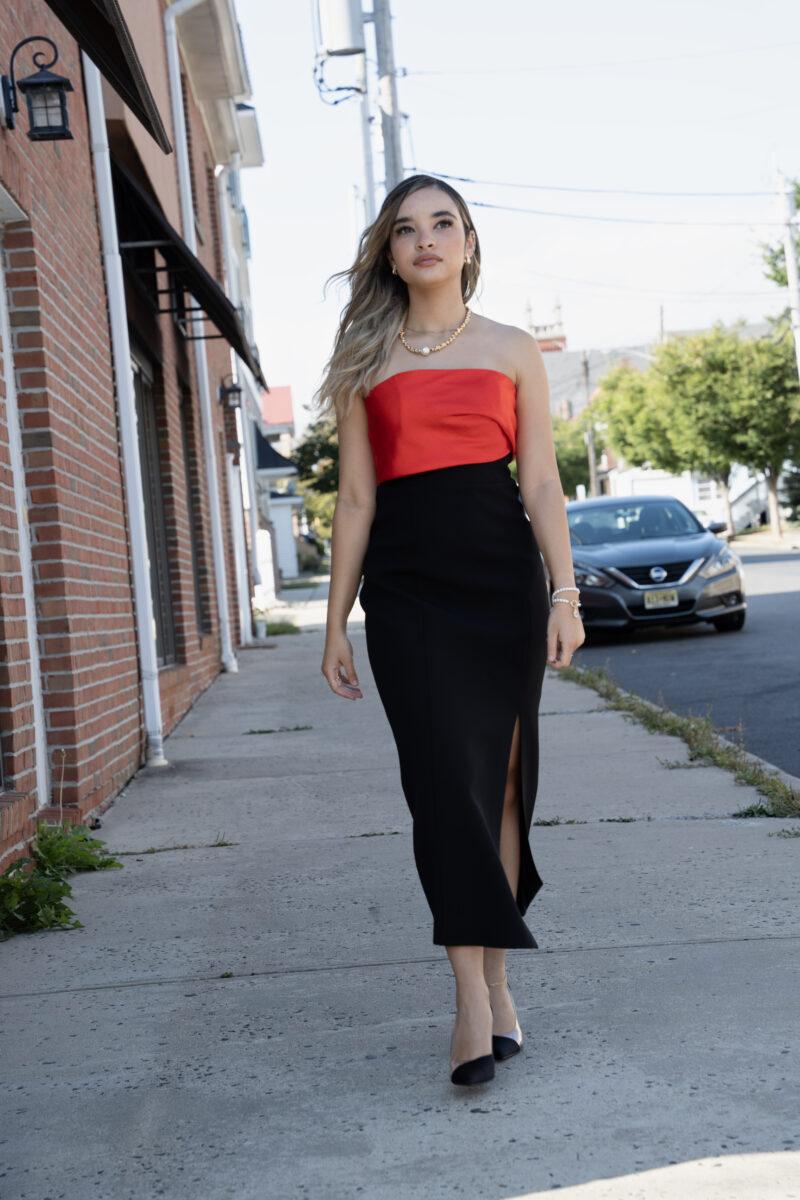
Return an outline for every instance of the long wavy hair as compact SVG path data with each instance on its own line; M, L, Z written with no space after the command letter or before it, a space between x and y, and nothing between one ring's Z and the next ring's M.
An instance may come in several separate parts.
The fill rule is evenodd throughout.
M467 236L474 228L467 205L458 192L447 183L431 175L417 174L404 180L388 193L375 220L362 234L354 263L349 269L335 273L326 281L325 290L333 280L347 280L350 285L350 298L342 312L333 350L324 370L323 380L313 398L323 418L333 410L339 420L348 413L356 396L364 397L387 362L394 342L406 320L409 302L407 285L399 276L392 273L388 259L390 235L400 207L411 193L426 187L435 187L448 195L455 205ZM476 236L475 248L469 263L462 266L462 297L465 303L475 294L480 271L480 246Z

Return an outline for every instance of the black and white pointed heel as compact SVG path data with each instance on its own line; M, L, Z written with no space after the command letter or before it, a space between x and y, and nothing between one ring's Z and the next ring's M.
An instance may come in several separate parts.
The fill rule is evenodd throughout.
M452 1047L453 1043L451 1038L450 1075L451 1082L456 1085L471 1086L488 1082L494 1078L495 1072L495 1059L494 1052L471 1059L459 1062L455 1062L452 1057Z
M452 1059L450 1076L452 1084L470 1086L487 1082L493 1079L495 1074L495 1054L489 1054L457 1064L453 1064Z
M515 1015L515 1027L506 1035L492 1035L492 1050L494 1060L498 1062L507 1060L520 1052L523 1044L523 1037L517 1016L513 999L509 990L509 995ZM488 984L489 988L501 986L507 982L507 977L504 973L504 978L496 983Z

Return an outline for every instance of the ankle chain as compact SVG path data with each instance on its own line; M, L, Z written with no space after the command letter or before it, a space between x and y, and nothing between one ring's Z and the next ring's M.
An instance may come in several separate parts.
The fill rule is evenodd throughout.
M494 983L488 983L488 988L498 987L504 985L507 981L507 976L504 972L504 976L501 980Z

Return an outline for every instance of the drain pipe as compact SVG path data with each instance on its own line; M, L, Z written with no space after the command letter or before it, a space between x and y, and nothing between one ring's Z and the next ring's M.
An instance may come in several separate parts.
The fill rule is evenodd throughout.
M256 469L256 452L253 420L243 409L242 418L243 452L245 463L245 471L249 502L251 545L251 569L254 586L260 585L262 581L258 564L256 539L259 523L258 499L255 473ZM251 387L245 378L248 406L253 399Z
M190 317L192 335L201 414L209 504L215 585L220 633L222 668L229 673L238 672L238 664L233 650L229 610L226 563L223 537L212 403L209 387L207 358L203 336L203 323L195 316ZM181 14L206 0L175 0L164 13L167 66L173 123L173 138L175 149L184 240L193 254L197 251L185 115L181 87L181 75L176 20Z
M236 575L236 590L240 640L243 645L249 645L253 643L251 599L249 588L247 549L243 515L243 498L241 468L234 465L231 456L226 454L228 493L233 538ZM223 166L216 179L224 271L228 297L233 305L238 308L241 300L238 277L234 270L233 256L229 223L229 209L226 192L231 171L236 169L241 158L240 152L234 152L231 162ZM242 387L240 362L238 357L232 350L231 357L234 380ZM237 413L237 432L242 446L241 422L243 407Z
M147 541L132 365L122 269L112 185L109 149L100 74L93 62L82 52L85 95L87 104L92 155L98 199L109 313L114 376L120 429L130 539L138 650L146 740L146 762L151 768L169 765L164 755L162 718L148 547Z
M244 383L248 399L242 406L239 413L242 437L242 453L244 460L244 471L251 517L251 543L250 564L254 586L262 583L258 566L256 542L256 533L258 526L257 496L255 478L255 451L252 420L248 415L250 401L255 402L252 387L249 381L249 371L243 371L237 356L236 363L237 382ZM218 178L219 203L222 225L222 235L225 269L228 280L229 293L233 291L234 267L232 244L229 221L230 207L226 194L229 190L228 180L232 171L237 169L242 156L238 151L233 157L232 163L224 166ZM235 295L230 295L231 301L238 304L241 299L237 282Z

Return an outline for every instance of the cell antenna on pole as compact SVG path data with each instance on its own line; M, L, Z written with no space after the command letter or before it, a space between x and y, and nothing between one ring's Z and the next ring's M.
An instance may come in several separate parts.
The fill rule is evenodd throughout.
M322 52L330 56L344 56L364 53L366 49L361 4L361 0L319 0L319 22Z

